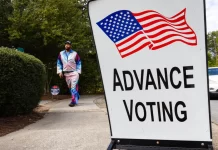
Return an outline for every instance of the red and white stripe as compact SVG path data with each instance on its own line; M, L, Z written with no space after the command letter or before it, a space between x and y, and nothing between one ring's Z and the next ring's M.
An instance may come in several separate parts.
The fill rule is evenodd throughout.
M134 34L116 43L116 46L122 58L126 57L137 52L150 45L151 44L149 39L147 38L146 37L142 31L139 31Z
M138 13L133 13L133 14L142 27L146 35L150 40L152 44L148 46L150 49L155 50L164 47L177 41L183 42L184 43L188 45L194 46L197 45L197 40L196 35L192 29L189 26L186 21L185 15L186 11L186 9L185 9L180 12L174 16L170 18L168 18L162 15L155 11L150 10Z

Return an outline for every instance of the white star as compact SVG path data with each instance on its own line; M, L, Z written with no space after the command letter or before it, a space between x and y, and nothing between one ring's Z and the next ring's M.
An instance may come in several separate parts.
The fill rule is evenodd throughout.
M114 28L111 29L114 30Z
M120 29L123 29L123 27L120 27Z
M125 33L128 34L129 34L129 32Z
M126 22L127 25L129 22Z
M118 33L114 32L115 35Z
M115 27L115 25L112 26Z
M116 41L116 39L113 40Z
M134 21L132 18L131 21Z
M114 34L113 39L115 36Z
M109 21L112 22L112 20Z
M120 25L123 26L123 24Z
M123 29L126 30L126 28Z
M123 37L125 35L122 34L121 36Z
M130 15L127 16L130 17Z
M132 25L132 23L129 24Z
M121 23L117 22L118 25Z
M124 23L124 21L121 22Z
M138 26L137 29L140 29Z
M123 14L123 12L119 13L122 14Z
M128 27L131 28L131 26Z
M132 28L135 29L135 27Z
M124 31L121 33L126 33Z
M116 18L118 15L119 14L116 14Z
M121 21L119 18L118 21Z
M116 21L113 21L113 23L116 23Z
M119 16L119 18L122 18L122 16Z
M111 24L108 25L111 26Z
M127 27L127 25L124 26Z
M127 19L125 17L122 19Z
M101 26L102 25L105 23L101 22Z
M110 33L113 33L111 30Z
M104 28L107 28L105 25Z
M113 17L114 16L109 17L112 19Z
M110 30L105 31L108 33L109 31Z
M130 31L130 29L127 30Z
M118 31L118 29L114 30L117 31Z
M126 16L126 14L123 15Z
M108 19L105 20L108 21Z
M137 25L135 22L134 25Z
M121 33L116 34L119 36L120 34Z
M119 32L122 32L120 29Z
M131 31L134 32L134 30Z
M106 25L107 25L107 23L103 24Z
M129 19L128 17L127 21L131 20Z
M110 34L109 36L111 37L113 35Z
M117 20L117 18L114 18L114 20Z
M129 14L129 12L126 13Z
M107 28L110 29L110 27Z
M119 38L117 35L117 40Z

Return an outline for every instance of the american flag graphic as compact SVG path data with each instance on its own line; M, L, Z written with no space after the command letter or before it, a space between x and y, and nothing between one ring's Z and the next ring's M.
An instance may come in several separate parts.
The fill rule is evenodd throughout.
M142 12L136 13L127 10L123 10L115 12L109 15L97 23L97 24L116 46L122 58L124 58L137 52L148 46L150 50L157 50L162 48L175 42L182 42L188 45L193 46L197 45L197 38L195 33L187 23L185 18L186 8L180 12L172 17L168 18L155 11L151 10L147 10Z

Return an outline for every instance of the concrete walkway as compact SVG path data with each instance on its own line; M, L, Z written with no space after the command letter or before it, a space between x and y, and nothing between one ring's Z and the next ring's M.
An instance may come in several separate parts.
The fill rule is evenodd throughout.
M100 96L82 96L77 107L72 108L67 106L70 100L64 100L54 103L48 114L41 120L34 124L30 125L23 129L0 138L0 149L3 150L105 150L110 142L110 132L108 120L107 116L104 109L100 108L93 103L93 101L103 98Z

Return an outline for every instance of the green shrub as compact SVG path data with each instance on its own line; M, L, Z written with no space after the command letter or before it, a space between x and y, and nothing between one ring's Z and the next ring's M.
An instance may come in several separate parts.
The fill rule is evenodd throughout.
M3 47L0 47L0 116L5 116L22 114L26 114L31 112L38 104L42 95L44 90L45 78L45 67L43 63L38 59L33 56L20 52L19 52L14 49L7 48Z

